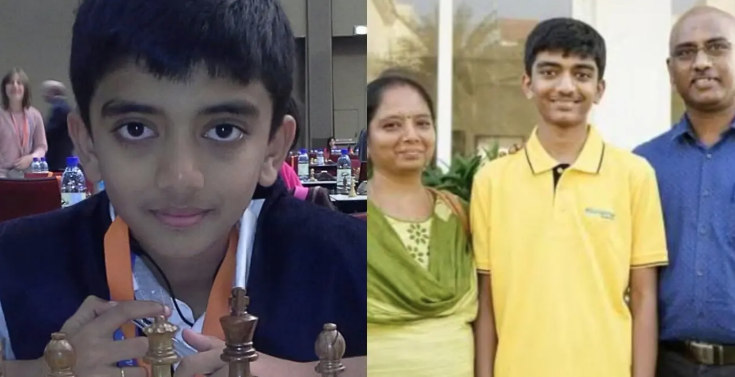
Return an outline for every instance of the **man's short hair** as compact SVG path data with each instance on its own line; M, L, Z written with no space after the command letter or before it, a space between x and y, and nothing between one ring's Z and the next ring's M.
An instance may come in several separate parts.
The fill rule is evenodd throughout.
M255 80L261 81L273 99L273 116L271 124L271 135L282 122L293 85L295 40L288 18L277 0L82 0L76 13L71 46L70 71L71 85L83 119L89 128L90 103L99 83L105 76L129 61L133 61L157 77L175 80L186 80L197 66L205 67L212 77L227 77L245 85Z
M596 63L599 74L598 79L602 79L604 74L606 61L606 48L604 39L593 27L581 21L570 18L553 18L541 22L533 29L526 40L524 57L525 71L527 75L531 77L533 65L539 53L546 52L560 52L566 55L574 55L592 58Z

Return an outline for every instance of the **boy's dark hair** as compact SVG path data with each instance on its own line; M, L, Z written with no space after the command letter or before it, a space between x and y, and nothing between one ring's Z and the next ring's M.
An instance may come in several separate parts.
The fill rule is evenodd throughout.
M244 85L256 80L261 81L273 99L273 117L271 123L271 135L275 132L282 121L292 91L295 49L295 39L287 17L277 0L83 0L77 10L71 45L70 78L82 119L89 128L90 103L99 82L107 75L126 62L133 61L157 77L184 81L198 65L206 67L212 77L231 78Z
M401 86L408 86L418 92L425 102L430 111L431 118L435 121L435 112L433 100L426 89L416 81L406 76L395 71L388 71L367 85L367 121L368 125L367 129L369 130L369 124L373 119L377 110L381 104L384 92L389 89Z
M296 125L294 140L291 146L291 150L294 150L299 143L300 129L302 125L302 115L301 104L299 100L292 96L289 99L286 109L286 115L289 115L294 118Z
M542 52L561 52L567 55L575 55L586 58L590 56L596 63L599 74L598 79L603 79L606 61L606 48L604 38L591 26L581 21L570 18L553 18L541 22L533 29L526 40L525 47L524 61L526 74L530 77L532 73L532 68L538 54Z
M7 94L6 88L8 83L16 76L24 87L24 94L22 100L22 105L23 109L28 109L31 105L31 99L32 101L30 82L28 77L22 69L18 68L12 68L2 79L0 86L2 89L2 108L9 111L10 105L10 100Z

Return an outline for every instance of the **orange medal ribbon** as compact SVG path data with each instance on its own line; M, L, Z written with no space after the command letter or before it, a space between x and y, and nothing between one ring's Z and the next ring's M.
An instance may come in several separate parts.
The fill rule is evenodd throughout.
M122 218L117 216L104 236L104 245L106 272L111 301L128 301L135 300L135 294L133 286L133 275L128 226ZM228 301L233 287L237 245L239 236L237 230L233 229L230 234L228 248L224 259L218 271L211 289L208 301L202 334L214 337L224 341L224 334L219 319L223 316L228 315L230 310ZM131 322L123 325L122 330L126 339L134 338L137 334L135 325ZM150 377L150 367L141 360L137 360L138 365L146 368Z

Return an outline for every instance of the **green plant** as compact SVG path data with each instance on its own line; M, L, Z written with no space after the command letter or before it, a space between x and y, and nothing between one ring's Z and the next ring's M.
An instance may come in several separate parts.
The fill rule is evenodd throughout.
M466 201L470 201L473 178L479 168L488 161L495 159L498 155L498 148L497 143L493 148L484 150L481 154L469 156L455 155L452 159L451 164L443 169L440 167L431 167L425 170L423 176L423 181L426 186L441 190L445 190L456 195Z

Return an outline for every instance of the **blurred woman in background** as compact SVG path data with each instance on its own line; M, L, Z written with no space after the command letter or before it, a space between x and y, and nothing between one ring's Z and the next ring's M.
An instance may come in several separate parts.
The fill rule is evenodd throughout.
M452 194L429 189L422 184L422 173L435 154L436 131L434 125L435 114L431 98L423 87L408 78L393 74L380 77L367 86L368 117L367 140L368 158L372 167L372 176L368 182L369 197L368 208L368 375L372 377L463 377L486 376L480 367L475 375L475 344L473 327L478 307L476 274L469 242L466 204ZM485 354L482 347L478 347L479 359Z
M48 148L42 116L38 110L31 106L31 93L29 79L21 69L14 68L4 76L0 84L2 103L0 110L0 178L22 178L25 172L30 168L34 158L43 158Z
M301 121L301 116L300 107L297 100L292 96L287 105L286 114L294 118L296 125L296 129L293 143L292 141L291 150L295 149L298 143L300 133ZM288 162L283 162L282 166L279 172L279 175L286 185L288 189L293 189L297 187L302 187L302 184L293 167Z

